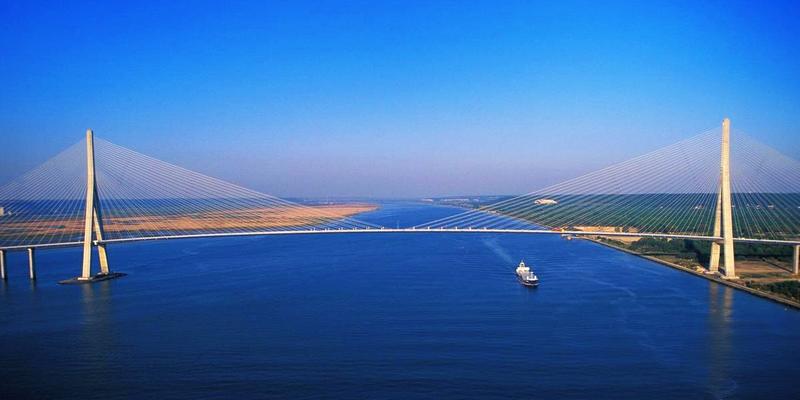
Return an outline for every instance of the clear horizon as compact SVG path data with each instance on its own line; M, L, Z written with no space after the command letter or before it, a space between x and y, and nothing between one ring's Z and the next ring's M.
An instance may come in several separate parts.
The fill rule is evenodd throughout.
M521 194L660 148L718 125L723 117L730 117L734 126L793 158L800 158L795 118L800 112L799 6L789 1L758 5L746 2L634 4L616 3L593 8L583 1L554 4L477 2L465 7L450 2L238 4L222 6L196 2L161 4L56 4L29 2L0 5L3 17L0 70L3 152L0 162L0 184L6 183L81 139L85 128L93 128L98 136L153 157L273 195L299 198L405 198Z

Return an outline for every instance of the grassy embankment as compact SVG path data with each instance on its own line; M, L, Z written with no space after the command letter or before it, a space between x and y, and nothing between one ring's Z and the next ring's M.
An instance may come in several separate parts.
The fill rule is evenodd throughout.
M793 301L800 303L800 283L797 276L793 275L791 269L792 248L788 246L762 245L755 244L735 244L738 283L753 289L774 294ZM705 269L708 263L710 255L710 243L687 240L644 238L628 243L601 236L598 240L644 255L650 256L694 270Z

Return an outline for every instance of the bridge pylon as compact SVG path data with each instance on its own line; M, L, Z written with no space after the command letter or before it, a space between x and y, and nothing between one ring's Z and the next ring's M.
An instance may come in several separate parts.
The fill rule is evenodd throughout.
M92 129L87 129L86 134L87 176L83 249L82 274L78 277L60 282L65 284L78 283L90 283L120 277L126 274L110 272L105 244L103 242L103 225L96 180L93 133ZM97 247L100 269L99 273L92 275L92 247Z
M714 237L721 237L722 250L719 242L712 242L709 266L709 273L719 273L721 251L724 258L723 277L727 279L736 279L735 269L732 204L730 167L730 119L725 118L722 123L721 157L720 164L720 179L713 233Z

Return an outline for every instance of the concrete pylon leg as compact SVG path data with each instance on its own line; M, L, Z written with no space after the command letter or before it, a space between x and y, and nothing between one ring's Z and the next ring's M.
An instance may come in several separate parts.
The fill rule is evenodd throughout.
M103 241L103 232L101 215L99 211L99 201L97 197L97 192L95 189L94 213L93 217L94 221L94 230L96 239L99 241ZM97 245L100 268L100 273L105 275L109 274L109 266L107 256L106 248L104 244L99 244Z
M29 277L31 280L35 280L36 278L35 263L35 249L33 248L28 248L27 251L28 255L29 273Z
M719 269L720 253L721 250L719 242L711 242L710 257L708 269L709 273L717 273ZM713 232L713 237L720 237L722 230L721 226L722 220L722 198L721 191L718 191Z
M724 277L730 279L736 278L735 271L734 243L733 238L733 225L731 183L730 168L730 119L724 118L722 128L721 177L721 184L722 228L724 264L725 272Z
M6 262L6 253L4 250L0 250L0 279L5 280L7 279Z
M83 280L87 280L91 279L91 254L93 237L95 210L94 202L96 198L95 189L95 171L93 137L93 132L89 128L86 133L87 169L87 187L85 210L84 238L83 249L82 274L78 279Z
M109 274L109 267L107 257L106 248L104 244L99 244L97 247L98 251L100 267L100 274Z
M796 245L794 246L793 259L793 274L797 275L800 274L800 245Z

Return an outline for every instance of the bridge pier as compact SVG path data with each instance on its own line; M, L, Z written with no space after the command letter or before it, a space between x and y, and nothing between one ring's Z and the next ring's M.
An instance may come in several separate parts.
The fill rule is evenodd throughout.
M28 258L29 274L29 278L32 280L36 280L35 259L35 249L33 248L27 248Z
M797 275L800 274L800 245L794 245L793 260L793 274Z
M6 265L6 251L4 250L0 250L0 280L6 280L7 278Z

